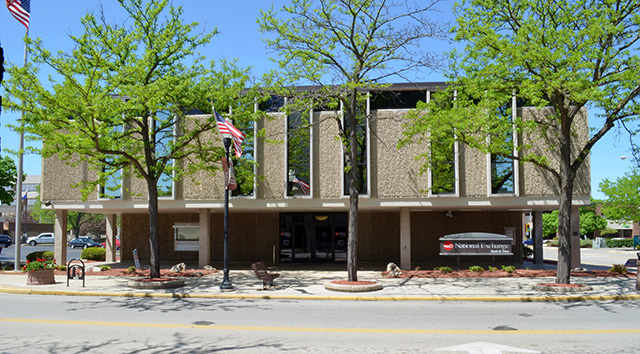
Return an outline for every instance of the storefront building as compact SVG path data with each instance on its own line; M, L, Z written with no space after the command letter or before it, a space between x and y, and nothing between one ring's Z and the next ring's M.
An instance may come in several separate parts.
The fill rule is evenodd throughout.
M511 237L512 254L499 256L493 261L501 265L522 263L522 243L525 225L523 213L533 213L533 220L541 219L541 212L558 208L558 187L547 173L532 164L498 159L457 143L451 147L451 158L448 168L451 183L444 188L435 188L434 171L420 172L421 163L414 158L429 147L425 144L413 144L398 148L397 143L402 138L404 114L420 100L424 101L444 83L395 84L383 92L371 93L368 108L371 119L362 127L363 143L357 161L362 180L359 208L358 263L383 263L394 262L404 269L423 268L455 264L456 259L441 254L439 239L447 235L462 233L491 233ZM262 261L277 263L345 263L349 199L345 181L342 146L336 135L335 111L313 111L303 117L298 114L286 115L276 110L268 113L272 119L257 122L246 128L248 151L255 162L254 172L259 178L246 182L230 199L229 262L247 263ZM171 181L162 188L167 192L159 199L160 219L160 260L168 262L189 262L220 267L223 259L223 228L224 182L222 174L213 175L203 171L178 181ZM79 191L70 187L92 173L81 166L71 168L54 157L43 160L42 199L49 202L57 214L56 233L62 229L64 216L70 210L107 214L107 238L115 238L116 215L120 216L121 260L132 260L132 251L136 248L142 262L149 259L149 232L145 184L141 180L123 179L121 190L106 198L98 198L99 193L85 201L81 200ZM572 214L577 218L579 206L588 204L590 193L590 166L587 160L576 178ZM520 107L514 97L512 113L523 117L541 113L533 107ZM589 138L586 110L582 116L583 124L575 134L580 140ZM464 257L463 262L480 265L490 263L490 258L480 255ZM556 161L553 150L537 145L535 150L549 155L549 161ZM64 248L56 243L57 259L66 259ZM541 234L541 222L534 224L533 234ZM526 136L513 136L517 143L526 144ZM265 129L265 137L257 137L256 132ZM114 259L115 253L109 250L106 257ZM500 183L496 183L496 175L502 176Z

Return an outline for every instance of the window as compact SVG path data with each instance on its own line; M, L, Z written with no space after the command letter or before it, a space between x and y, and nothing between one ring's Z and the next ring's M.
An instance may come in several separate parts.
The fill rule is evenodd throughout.
M177 223L173 225L174 231L174 251L199 251L199 224L195 223Z
M242 157L238 159L233 159L236 181L238 187L232 191L232 196L243 196L248 197L254 195L254 168L255 164L254 155L255 142L254 127L255 122L251 121L246 123L238 121L231 123L245 134L245 138L242 144ZM236 157L233 153L231 156ZM233 150L233 145L231 149Z
M287 169L288 173L287 180L287 196L297 196L310 195L311 191L311 178L310 162L311 148L310 132L311 130L309 122L312 112L304 113L292 113L287 116Z
M359 112L365 112L366 116L360 116L356 124L357 147L356 155L355 168L357 168L358 180L359 185L358 185L357 189L360 194L368 194L368 128L368 119L367 118L369 113L367 101L363 101L360 102ZM349 136L350 124L350 117L345 114L343 116L343 125L345 130L346 136ZM346 171L343 176L344 183L343 192L345 195L349 195L349 179ZM343 166L347 167L347 162L343 159ZM344 144L342 149L345 149Z
M431 193L439 195L453 194L457 193L456 183L457 179L456 157L457 153L456 149L457 145L453 140L443 139L444 143L439 143L439 140L432 136L430 140L431 142L431 159L432 163L430 173Z
M429 171L430 191L431 195L457 195L457 182L458 178L457 163L457 143L454 135L452 131L446 131L431 134L429 139L430 143L430 157L431 167ZM456 97L454 92L454 99L448 99L443 96L443 100L439 101L438 105L444 108L451 108ZM427 103L431 98L430 92L427 92Z
M516 100L514 95L511 100L498 108L496 116L497 124L500 128L493 134L490 137L500 149L503 153L489 155L490 181L489 185L490 189L490 194L518 194L517 182L516 178L517 174L517 166L512 156L516 156L517 152L515 148L517 144L516 138L513 127L513 118L516 113ZM510 127L510 129L503 129L506 127Z
M175 123L172 115L166 111L160 111L150 117L150 131L153 138L152 140L155 144L155 148L154 153L156 158L161 158L171 153L171 146L174 141L174 137ZM166 164L157 184L159 197L172 198L174 189L174 180L173 175L174 161L172 160Z
M107 174L106 180L99 187L99 197L109 199L120 199L122 196L122 170L118 169L108 165L104 165L102 169L103 173Z
M426 92L423 90L408 90L404 91L384 91L372 92L371 105L371 109L375 110L382 109L415 109L419 101L425 101Z

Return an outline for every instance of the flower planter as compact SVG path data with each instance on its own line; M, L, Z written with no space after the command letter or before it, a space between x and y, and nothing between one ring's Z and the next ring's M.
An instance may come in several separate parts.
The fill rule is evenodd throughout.
M39 269L37 270L27 272L27 285L38 285L51 284L55 284L54 269Z

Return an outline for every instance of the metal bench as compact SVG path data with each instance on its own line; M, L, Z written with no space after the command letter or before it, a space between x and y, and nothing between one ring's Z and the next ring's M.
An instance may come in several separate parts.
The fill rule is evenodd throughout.
M250 265L255 274L258 279L262 280L263 284L263 290L267 290L274 286L273 281L281 275L277 273L277 268L273 267L267 268L264 262L257 262Z

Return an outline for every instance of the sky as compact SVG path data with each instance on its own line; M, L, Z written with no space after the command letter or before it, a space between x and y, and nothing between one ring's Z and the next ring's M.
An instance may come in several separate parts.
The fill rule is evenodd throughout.
M236 0L232 1L212 0L175 0L173 4L182 6L184 10L183 18L185 22L198 22L202 29L209 31L215 28L219 32L207 46L201 48L200 52L209 60L236 59L241 67L252 66L255 76L276 67L270 60L263 41L264 35L259 32L256 20L260 14L260 10L269 10L272 1L260 0ZM89 12L98 13L100 3L104 6L106 17L116 23L123 23L124 13L115 0L69 0L63 1L31 0L30 38L41 38L46 48L52 52L72 50L72 43L68 35L81 35L83 28L80 21L83 16ZM591 155L591 182L592 196L597 199L605 199L604 195L599 191L598 184L604 179L614 180L630 170L633 163L631 159L620 159L631 154L628 135L611 130L601 141L597 142ZM9 62L22 66L24 58L24 26L11 16L3 3L0 7L0 42L4 50L5 65ZM19 150L19 135L8 128L7 124L16 124L20 113L2 111L0 118L0 133L3 155L7 154L6 150ZM24 155L24 172L29 175L40 175L42 166L41 158L36 155ZM443 54L454 49L453 45L445 41L429 43L429 49ZM452 19L452 1L444 1L440 6L442 13L435 14L439 20ZM421 81L445 81L444 73L436 72L423 77ZM589 118L590 124L594 126L601 123L590 111ZM277 9L284 0L277 0L274 2ZM26 145L33 144L25 141Z

